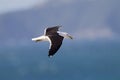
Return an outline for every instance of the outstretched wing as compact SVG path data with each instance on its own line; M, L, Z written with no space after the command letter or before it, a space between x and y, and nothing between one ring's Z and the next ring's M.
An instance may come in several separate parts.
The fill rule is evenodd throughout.
M51 42L48 56L53 56L58 50L62 44L63 39L64 37L57 35L59 34L54 34L54 37L53 35L49 36L47 37L49 37Z
M50 27L45 29L45 33L43 34L47 35L51 35L57 33L57 32L61 26L53 26L55 27Z

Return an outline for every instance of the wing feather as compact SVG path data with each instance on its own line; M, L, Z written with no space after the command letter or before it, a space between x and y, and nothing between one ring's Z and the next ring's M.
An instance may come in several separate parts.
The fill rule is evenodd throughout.
M57 33L56 35L52 36L47 36L50 38L51 42L48 56L53 56L58 50L61 46L62 45L63 37L58 35Z
M61 26L56 26L52 27L46 28L44 32L45 32L45 35L52 35L56 33L57 33L57 32Z

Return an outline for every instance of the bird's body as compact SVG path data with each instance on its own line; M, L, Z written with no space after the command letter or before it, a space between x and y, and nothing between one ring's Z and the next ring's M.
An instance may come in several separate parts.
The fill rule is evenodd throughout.
M68 33L64 32L60 32L58 31L60 27L61 26L53 26L55 27L50 27L45 29L44 31L44 35L41 36L36 38L32 38L32 40L37 42L42 41L49 41L50 45L49 49L49 53L48 56L53 56L58 50L62 44L62 42L64 38L68 38L72 39L72 38Z

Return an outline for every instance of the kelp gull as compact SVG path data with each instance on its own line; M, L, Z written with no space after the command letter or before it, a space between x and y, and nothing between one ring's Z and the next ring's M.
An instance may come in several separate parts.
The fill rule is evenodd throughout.
M59 29L61 26L56 26L52 27L49 27L44 30L44 35L41 36L36 38L32 38L32 41L37 41L35 42L44 41L49 41L50 45L49 48L49 52L48 56L51 57L52 56L57 52L61 45L64 38L74 39L72 37L72 36L65 32L60 32Z

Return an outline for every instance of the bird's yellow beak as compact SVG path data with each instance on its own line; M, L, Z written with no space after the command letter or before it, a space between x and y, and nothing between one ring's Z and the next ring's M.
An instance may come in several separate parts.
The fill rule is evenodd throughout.
M70 35L67 36L71 39L72 39L74 38Z

